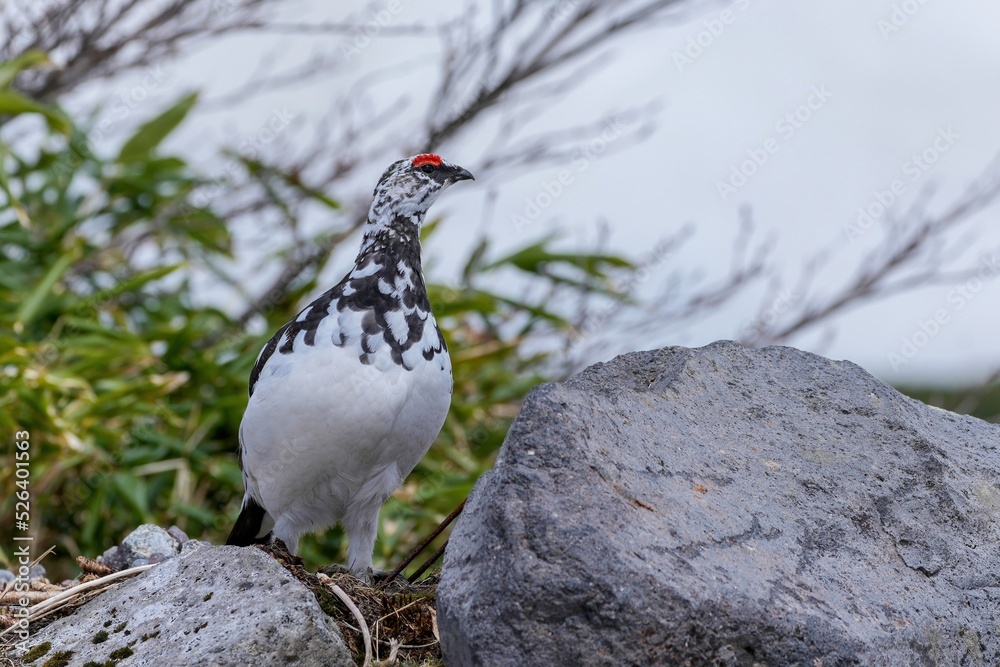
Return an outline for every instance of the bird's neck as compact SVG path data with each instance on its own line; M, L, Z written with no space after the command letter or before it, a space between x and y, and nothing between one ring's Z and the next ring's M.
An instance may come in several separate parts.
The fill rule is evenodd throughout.
M424 216L424 212L404 214L390 210L379 211L373 206L366 224L361 245L355 264L355 272L366 266L377 256L385 256L396 261L404 261L419 274L421 269L420 252L420 230Z

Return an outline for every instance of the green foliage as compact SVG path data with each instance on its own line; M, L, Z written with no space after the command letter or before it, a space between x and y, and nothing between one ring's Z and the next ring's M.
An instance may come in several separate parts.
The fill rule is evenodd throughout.
M192 93L182 98L158 116L143 124L138 130L123 146L116 161L122 163L131 163L149 160L153 152L166 137L180 124L194 105L197 99L197 93Z
M28 68L49 63L48 56L40 51L30 50L9 61L0 63L0 117L7 115L14 116L27 113L34 113L40 115L48 124L52 130L65 134L70 131L70 122L60 110L47 105L39 104L10 88L17 74Z
M114 158L94 154L84 132L59 110L34 103L3 105L16 69L42 61L36 56L0 66L0 113L40 115L47 131L26 146L0 146L0 429L9 441L17 430L31 433L31 524L37 549L56 544L58 556L45 562L54 578L72 576L75 555L97 556L143 522L178 525L194 537L223 542L239 509L242 482L235 455L249 372L263 343L295 310L302 285L269 310L262 334L241 329L232 315L194 299L193 275L232 255L228 223L193 195L209 181L181 157L162 153L161 145L197 102L190 94L138 129ZM445 330L454 363L455 396L444 430L426 458L385 510L376 560L385 567L404 554L466 496L480 473L489 468L524 394L540 380L545 353L528 353L527 342L569 327L545 300L568 284L604 290L608 273L628 266L619 257L555 253L545 241L492 261L485 240L473 253L457 286L430 285L431 302ZM247 177L297 189L326 209L337 208L336 199L256 160L242 160ZM339 531L305 539L302 553L311 566L341 560ZM544 284L544 298L514 297L488 289L502 275ZM13 449L5 446L0 463L0 489L14 489ZM0 525L13 526L13 495L7 491L0 502Z
M975 388L958 388L903 386L895 387L901 392L924 403L961 414L966 414L995 423L1000 423L1000 385L991 383Z

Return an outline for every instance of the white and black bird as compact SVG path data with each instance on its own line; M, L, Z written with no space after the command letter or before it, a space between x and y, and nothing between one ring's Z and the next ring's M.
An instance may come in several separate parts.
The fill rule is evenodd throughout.
M279 537L294 555L301 535L342 523L348 539L348 568L364 578L370 574L380 508L422 458L441 429L449 408L453 385L451 364L445 342L432 314L421 267L420 232L426 212L443 190L457 181L473 179L472 173L433 154L422 154L395 162L385 171L376 187L354 267L340 283L320 296L276 332L262 350L249 376L249 402L241 423L239 456L245 487L242 510L226 543L243 546Z

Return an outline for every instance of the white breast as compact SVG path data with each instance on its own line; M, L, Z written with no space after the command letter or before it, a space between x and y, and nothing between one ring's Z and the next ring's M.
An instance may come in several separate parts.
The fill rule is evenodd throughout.
M326 525L337 522L352 498L366 481L386 470L387 466L396 466L400 482L414 468L438 434L448 412L452 388L451 365L447 352L438 353L430 362L422 358L410 371L392 362L387 348L372 356L368 365L359 362L359 349L354 340L339 348L327 342L332 332L320 327L317 346L296 345L293 354L274 354L263 368L241 424L243 463L250 493L273 517L288 512L313 514L329 511L329 517L310 516L309 524ZM432 319L425 328L425 336L438 336ZM342 327L333 316L324 325ZM411 348L418 354L422 344Z

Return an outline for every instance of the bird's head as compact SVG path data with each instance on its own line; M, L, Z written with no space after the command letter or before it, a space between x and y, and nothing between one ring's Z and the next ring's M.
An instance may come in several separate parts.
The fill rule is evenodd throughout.
M444 189L458 181L474 179L473 175L466 169L445 161L437 154L420 154L395 162L386 169L374 190L371 219L378 219L388 215L395 217L409 217L416 224L420 224L425 213Z

